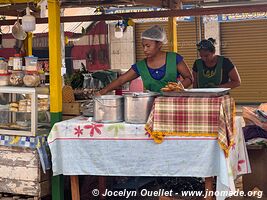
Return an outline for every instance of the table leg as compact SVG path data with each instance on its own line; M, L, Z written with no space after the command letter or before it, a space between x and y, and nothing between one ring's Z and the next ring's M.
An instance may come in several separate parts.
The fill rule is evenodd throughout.
M106 177L102 176L99 176L98 182L99 180L99 186L100 200L105 200L105 197L100 194L104 194L106 189Z
M213 186L214 178L212 177L206 177L205 180L205 192L207 192L207 196L205 196L205 200L213 200L215 199L213 195L214 191Z
M78 176L70 176L71 186L71 188L72 200L80 200L79 184Z

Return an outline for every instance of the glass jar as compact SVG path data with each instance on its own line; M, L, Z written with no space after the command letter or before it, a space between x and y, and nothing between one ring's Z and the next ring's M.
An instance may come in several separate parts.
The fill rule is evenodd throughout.
M23 85L23 81L24 73L23 71L12 71L12 74L10 76L10 84L14 86L21 86Z
M36 87L40 85L40 74L39 76L38 72L25 71L27 72L26 73L24 77L23 78L24 85L30 87Z
M14 57L9 57L8 64L8 66L13 67L13 61Z
M22 56L21 58L20 54L15 54L15 57L13 57L13 70L18 71L22 70Z
M9 76L11 75L7 74L0 74L0 86L5 86L9 85Z
M0 74L7 74L7 70L8 66L7 67L7 62L5 62L5 59L1 57L0 58Z

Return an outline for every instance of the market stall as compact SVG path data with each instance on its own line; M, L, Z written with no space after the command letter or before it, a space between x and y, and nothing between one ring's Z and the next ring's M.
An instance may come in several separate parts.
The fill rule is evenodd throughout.
M0 75L2 79L0 88L1 102L0 110L1 114L0 120L1 140L0 144L1 160L1 177L0 192L15 195L26 195L38 199L51 193L49 188L50 184L49 170L51 165L49 160L47 142L47 138L50 128L49 101L49 90L47 86L41 84L40 77L37 71L28 72L22 64L22 57L11 57L8 63L3 60L1 62L1 70ZM33 62L26 61L26 69L37 69L37 58L35 57ZM28 60L30 57L26 57Z
M225 149L220 148L222 143L217 142L218 132L214 131L207 135L203 135L205 139L197 135L189 135L185 140L183 135L170 136L164 140L162 144L155 144L152 139L148 138L145 134L144 125L139 126L122 124L96 124L90 121L86 118L78 118L73 120L67 121L54 125L49 138L55 175L63 174L68 175L92 174L99 175L109 175L110 170L110 174L125 175L136 175L132 172L120 172L115 169L106 168L99 171L93 167L87 168L88 163L94 162L102 166L95 158L99 156L106 158L111 155L104 154L112 149L114 157L117 152L117 148L113 149L112 141L126 149L131 147L131 141L135 146L138 141L143 143L150 148L158 148L158 151L162 151L166 152L168 148L168 144L174 148L178 143L186 148L188 144L192 145L197 148L196 140L201 147L208 145L210 151L202 153L204 155L210 155L214 158L216 155L217 165L209 166L210 162L205 163L203 159L201 162L212 168L209 172L205 170L198 174L191 171L178 172L173 176L189 176L193 175L200 176L220 176L218 184L219 188L220 183L233 189L233 177L229 176L228 172L231 172L230 165L226 155L232 156L238 152L230 153L234 149L229 145L230 150L226 154ZM53 1L48 1L49 19L49 35L50 65L51 71L50 71L51 117L52 125L61 120L62 116L62 96L61 90L62 86L61 69L61 62L60 27L60 10L59 1L55 0ZM266 5L253 5L255 6L232 7L224 10L219 8L215 9L200 9L185 11L173 10L150 13L146 12L135 15L109 15L88 16L80 17L80 20L95 20L116 19L124 17L135 17L140 18L145 17L155 17L193 15L197 15L235 12L243 10L250 12L259 10L260 11L266 10ZM61 153L65 155L70 155L70 149L74 144L79 143L78 148L82 148L85 144L96 145L100 148L100 143L103 139L108 144L102 147L101 151L96 152L92 151L92 155L89 154L85 156L86 159L84 169L77 167L78 171L71 169L66 169L69 165L62 164L57 156ZM62 176L53 176L53 198L58 199L63 199L62 180ZM156 173L151 173L143 172L138 175L155 175L160 176L165 175L165 172L160 171ZM236 141L242 141L242 134L231 135L232 142ZM73 153L74 158L80 158L80 152L75 149ZM131 135L132 132L121 132L125 127L130 130L135 130L135 135ZM182 151L177 151L175 156L182 158L187 155L181 154ZM145 156L156 156L150 152L147 152L142 159L149 159ZM58 126L64 129L64 136L63 132L57 133ZM245 173L249 172L249 166L243 169L246 170L239 173ZM176 34L171 33L172 40L176 40ZM115 136L110 137L110 133L114 129ZM62 18L62 21L75 20L68 18ZM45 23L48 19L42 19L39 23ZM130 145L123 146L126 144L120 142L125 140ZM247 159L244 152L243 156L247 164ZM245 149L240 142L240 149ZM167 175L173 174L174 168ZM85 170L85 173L80 173L79 170ZM89 133L85 137L85 133L87 129ZM58 147L62 148L62 152L58 151ZM170 49L175 49L175 43ZM130 163L134 161L130 160L124 164ZM219 167L219 163L223 165L222 169ZM172 24L173 25L170 18L170 29ZM156 167L159 162L154 162ZM236 159L234 166L236 171ZM228 137L219 133L220 136ZM76 125L79 124L76 128L72 122ZM221 110L217 107L217 112ZM228 124L226 120L222 122ZM151 134L155 137L152 130ZM125 139L124 136L130 135ZM102 129L105 130L102 135ZM214 154L211 155L212 149ZM83 145L79 144L83 141ZM83 125L87 128L82 128ZM225 133L224 130L220 133ZM74 164L71 161L70 165ZM181 163L176 163L182 166ZM60 159L64 158L63 155ZM121 158L124 158L122 154ZM199 158L193 158L196 160ZM138 159L132 155L137 160Z
M217 191L235 191L234 179L239 175L243 174L250 173L250 168L243 136L241 125L241 118L235 118L236 133L233 132L233 109L231 99L227 96L209 98L189 97L160 97L156 98L148 123L146 125L147 131L144 124L118 123L99 123L92 121L92 118L80 117L58 123L56 123L50 133L48 140L52 155L53 171L54 175L84 175L113 176L168 176L172 177L185 176L206 177L217 176ZM155 133L164 133L167 129L170 134L164 137L159 135L155 135ZM163 122L167 115L169 120L168 123L169 127ZM155 142L162 142L160 145ZM165 108L165 115L159 113L164 113ZM170 105L167 107L162 105Z

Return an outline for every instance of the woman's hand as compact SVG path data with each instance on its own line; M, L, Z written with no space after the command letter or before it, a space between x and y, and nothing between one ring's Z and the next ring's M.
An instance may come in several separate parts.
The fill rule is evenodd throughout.
M94 93L94 97L98 97L102 95L101 94L99 91Z
M138 76L135 71L134 71L131 67L128 71L120 76L119 77L119 78L113 81L108 85L100 91L98 95L104 95L121 86L127 82L128 82L138 77Z
M177 64L177 69L179 73L180 73L184 80L183 79L182 83L185 88L187 88L191 85L192 85L194 81L191 71L190 71L188 66L187 65L184 61L181 61L181 62Z

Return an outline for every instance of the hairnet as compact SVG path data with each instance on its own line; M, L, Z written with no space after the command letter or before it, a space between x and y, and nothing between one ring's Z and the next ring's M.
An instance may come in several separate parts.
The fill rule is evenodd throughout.
M141 36L141 39L145 39L157 41L162 42L164 44L168 43L167 42L167 38L166 33L163 28L157 25L155 25L151 27L143 32Z

